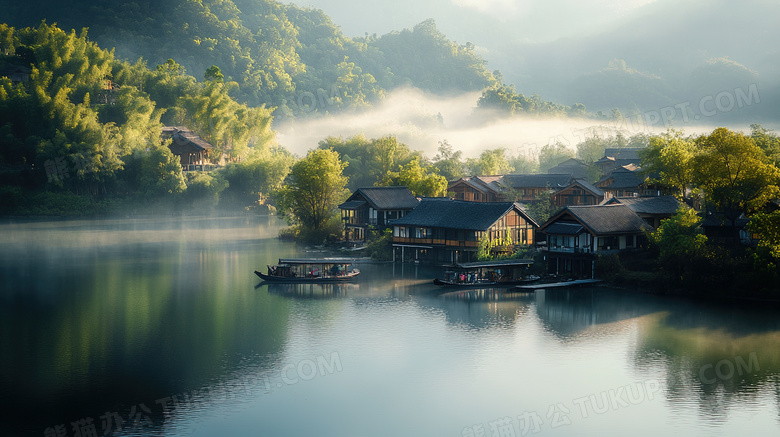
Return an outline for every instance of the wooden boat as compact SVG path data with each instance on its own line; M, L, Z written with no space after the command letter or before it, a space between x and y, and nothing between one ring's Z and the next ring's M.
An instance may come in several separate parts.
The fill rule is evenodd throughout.
M267 273L263 273L255 270L255 274L265 281L274 282L299 283L317 283L340 282L348 281L359 275L360 271L353 266L355 260L344 258L326 258L324 259L279 259L278 265L267 265Z
M528 267L533 264L533 260L514 259L510 260L491 261L456 264L446 271L444 278L437 278L432 282L436 285L470 288L479 287L513 286L532 283L540 279L541 277L527 274Z

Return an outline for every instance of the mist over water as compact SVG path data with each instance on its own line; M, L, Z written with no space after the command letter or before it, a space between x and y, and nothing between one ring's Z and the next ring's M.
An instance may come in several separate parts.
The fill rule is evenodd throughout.
M280 144L297 155L303 156L322 140L330 136L347 138L363 134L367 139L394 136L414 150L420 151L430 158L434 157L441 142L446 141L466 157L478 157L483 151L501 147L507 149L510 154L536 158L542 146L559 142L574 150L578 143L594 135L609 137L619 132L628 137L638 134L658 135L670 128L683 129L686 134L705 134L725 124L716 117L684 116L679 108L697 109L698 104L680 104L629 116L620 121L534 115L520 115L510 116L476 107L481 91L453 96L437 96L415 88L405 88L392 91L375 107L350 113L326 114L327 106L322 106L323 99L312 108L313 118L300 117L290 121L283 121L275 126ZM730 122L724 125L733 130L749 133L749 122L738 123Z

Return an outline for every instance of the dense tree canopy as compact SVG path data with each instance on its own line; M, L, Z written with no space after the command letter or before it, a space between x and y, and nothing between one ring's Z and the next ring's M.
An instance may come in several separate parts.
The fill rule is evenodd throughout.
M71 29L89 28L92 40L104 47L115 47L117 56L127 60L148 59L154 66L172 59L194 77L235 83L233 94L237 101L257 107L279 108L275 115L280 117L307 116L369 105L381 98L387 90L408 85L438 93L480 90L494 83L495 79L471 44L459 45L447 39L437 28L433 20L428 20L410 29L377 37L347 38L322 10L300 7L271 0L166 0L162 2L147 0L104 2L77 0L66 3L53 0L42 0L34 3L14 2L4 6L4 20L16 27L37 25L43 18ZM10 31L0 29L0 51L7 50Z
M764 152L750 137L719 127L709 135L704 135L696 139L695 144L699 151L693 159L693 177L695 184L703 190L708 203L724 214L733 221L741 214L754 212L765 206L767 202L780 194L780 170L772 164Z
M345 188L348 179L343 175L343 170L348 164L341 161L337 152L326 149L314 149L304 158L295 163L291 169L286 182L280 191L280 206L294 224L299 225L301 234L307 241L320 242L328 236L328 224L333 217L337 217L337 205L347 198L349 191Z

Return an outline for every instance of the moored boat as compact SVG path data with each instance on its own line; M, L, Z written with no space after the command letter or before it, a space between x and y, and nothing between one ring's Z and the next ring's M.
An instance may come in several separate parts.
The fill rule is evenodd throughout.
M349 281L359 275L360 271L354 267L354 260L343 258L325 258L323 259L280 259L277 265L268 265L266 273L255 270L255 274L265 281L274 282L301 283L320 283Z
M528 270L533 263L533 260L514 259L510 260L488 261L456 264L447 270L443 278L437 278L432 282L436 285L462 287L505 286L512 286L533 283L541 277L528 274Z

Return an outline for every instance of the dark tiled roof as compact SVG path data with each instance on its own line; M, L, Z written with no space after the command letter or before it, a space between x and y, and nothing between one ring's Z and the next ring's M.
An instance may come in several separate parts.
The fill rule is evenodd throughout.
M470 230L485 231L503 216L514 208L518 209L528 221L534 222L527 215L521 205L511 202L471 202L439 198L424 198L415 209L402 218L392 221L393 225Z
M371 187L367 188L360 188L349 197L348 201L352 201L364 199L372 205L372 207L378 210L410 210L416 207L419 203L417 198L409 191L407 187Z
M621 167L601 178L597 184L599 186L603 189L617 189L636 188L642 185L647 178L639 171L631 171Z
M449 183L448 188L449 190L459 183L463 183L483 193L489 193L500 194L503 189L498 183L504 176L472 176L470 177L465 177Z
M367 203L365 201L357 200L353 200L351 201L347 201L339 205L338 206L339 209L352 210L357 209L361 207Z
M588 166L579 160L575 158L571 158L553 167L548 170L548 174L570 174L574 177L578 178L587 177L588 173Z
M512 175L505 175L502 179L502 184L513 189L524 188L540 188L549 187L553 189L561 188L569 185L572 178L572 174L514 174Z
M178 145L190 145L203 150L209 150L213 148L213 146L189 129L182 127L163 127L162 134L163 138L173 140L173 144Z
M547 228L559 222L560 219L568 215L584 226L591 232L596 235L622 234L629 233L639 233L650 228L645 221L627 206L619 204L613 204L611 205L571 206L565 208L544 225L542 227L543 232L547 232Z
M606 148L605 150L604 157L610 157L616 160L629 160L633 161L638 164L640 159L638 151L643 150L640 148Z
M577 235L582 232L584 228L581 224L575 223L552 223L543 231L547 234L562 235Z
M678 209L682 204L679 200L672 196L656 196L654 197L617 197L609 199L605 204L615 204L617 203L626 205L638 214L655 214L672 215L676 213Z
M604 197L604 191L582 179L576 179L575 181L571 181L573 182L560 190L561 191L574 185L580 185L580 186L598 197Z
M705 215L705 216L700 226L704 228L723 227L730 228L732 225L732 221L724 216L723 214L717 213L709 213ZM736 219L736 227L739 229L743 229L746 227L750 220L742 214L741 216Z

